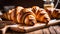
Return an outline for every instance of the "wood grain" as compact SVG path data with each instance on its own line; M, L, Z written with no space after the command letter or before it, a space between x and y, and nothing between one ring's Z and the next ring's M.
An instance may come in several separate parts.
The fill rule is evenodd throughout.
M49 30L51 34L56 34L56 33L52 26L51 27L50 25Z
M57 34L60 34L60 26L55 26L54 28Z
M11 29L12 31L16 31L16 32L22 32L22 33L24 32L25 33L27 32L28 33L29 32L37 31L38 34L40 33L37 30L40 30L40 32L44 32L42 34L50 34L51 33L51 29L53 29L53 28L50 27L50 29L49 29L49 26L56 25L60 23L60 20L54 20L49 22L47 26L46 26L46 24L38 23L33 26L23 26L19 24L15 24L10 21L0 21L0 25L2 26L2 28L0 28L0 29L3 32L5 29L4 29L5 28L7 29L7 28L13 28L13 29ZM60 34L60 32L59 31L60 29L59 28L56 28L54 27L54 30L52 30L52 31L56 31L58 34ZM43 29L43 31L40 30L40 29ZM1 25L2 23L3 25ZM48 28L47 27L48 27ZM15 28L15 29L14 28ZM45 28L46 28L46 29ZM59 30L58 30L59 29ZM55 33L55 32L54 33Z

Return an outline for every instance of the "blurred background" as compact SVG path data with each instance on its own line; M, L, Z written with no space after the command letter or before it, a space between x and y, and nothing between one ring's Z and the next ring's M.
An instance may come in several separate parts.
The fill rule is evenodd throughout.
M42 8L43 8L44 1L42 0L0 0L0 10L4 9L4 11L6 11L11 8L15 8L13 7L18 6L27 7L38 6ZM57 0L54 0L54 4L58 3L57 2ZM57 8L60 8L60 4L59 2ZM8 9L7 10L7 8L8 8Z

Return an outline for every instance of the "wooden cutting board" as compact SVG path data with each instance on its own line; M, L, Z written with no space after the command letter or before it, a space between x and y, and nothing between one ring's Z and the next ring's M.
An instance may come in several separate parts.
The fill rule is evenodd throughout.
M58 20L54 19L54 20L49 21L48 25L46 27L46 24L38 23L33 26L20 26L20 27L15 29L13 28L10 29L15 30L19 32L29 32L34 31L40 29L51 26L55 25L60 23L60 20ZM22 28L21 29L21 30L18 29Z
M14 24L10 21L0 21L1 24L0 25L3 24L2 27L1 29L0 27L0 31L1 30L3 34L5 34L6 30L9 28L14 31L21 32L29 32L37 30L48 27L53 25L60 24L60 20L58 20L54 19L54 20L49 21L48 25L40 23L38 23L33 26L23 26L19 24ZM4 26L3 27L3 25L4 25Z

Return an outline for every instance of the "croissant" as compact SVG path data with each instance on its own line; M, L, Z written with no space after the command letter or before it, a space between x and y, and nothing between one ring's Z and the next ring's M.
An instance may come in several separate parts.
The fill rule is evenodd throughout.
M3 14L4 18L9 19L7 20L12 20L14 22L21 24L29 25L33 25L38 22L36 22L35 14L33 13L31 8L28 8L18 7L15 9L9 10L9 12Z
M25 22L25 24L29 24L30 23L30 24L38 23L36 22L36 18L35 17L36 17L35 14L33 13L31 8L26 8L24 9L21 12L22 15L24 15L23 18L25 17L25 21L23 22L22 20L22 23L24 23ZM24 15L25 14L25 15Z
M22 21L20 20L21 16L20 14L22 10L23 9L25 8L19 6L17 7L16 8L16 14L17 22L20 23Z
M53 19L52 13L53 15L54 8L48 8L46 9L45 9L51 19Z
M36 15L37 13L37 11L41 8L37 6L33 6L32 9L32 10Z
M56 8L50 9L52 8L47 8L46 11L50 17L50 18L54 19L52 18L56 19L60 19L60 9L54 9Z
M44 9L40 8L37 6L33 6L32 9L33 12L35 13L37 21L39 22L46 23L47 24L50 20L50 18L48 14Z
M53 18L58 19L60 19L60 9L54 9L53 13L52 14Z

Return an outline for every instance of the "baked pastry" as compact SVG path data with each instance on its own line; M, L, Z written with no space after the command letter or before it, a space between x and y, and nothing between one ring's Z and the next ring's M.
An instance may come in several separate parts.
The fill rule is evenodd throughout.
M54 9L53 14L52 13L53 18L58 19L60 19L60 9Z
M19 6L17 7L16 8L16 14L17 22L20 23L22 22L20 21L21 19L20 20L21 16L22 15L20 15L23 8L24 10L24 8Z
M50 20L50 18L47 12L45 12L47 11L43 9L38 7L39 6L33 6L32 9L33 12L35 12L36 18L38 22L42 23L46 23L47 24Z
M19 23L22 23L23 24L23 23L27 25L33 25L38 22L36 22L35 14L33 13L31 8L25 8L23 10L20 11L20 13L19 13L20 15L19 15L20 17L16 19L19 19L20 21ZM19 18L20 18L20 19Z
M50 18L54 18L52 16L54 9L50 8L46 8L48 9L45 9L48 14Z
M32 10L36 15L37 13L37 11L41 8L37 6L33 6L32 9Z
M28 8L18 7L15 9L9 10L9 12L3 14L4 18L9 19L7 20L12 20L14 22L19 24L30 25L35 25L33 24L37 23L36 20L35 16L36 17L34 13L32 12L32 8Z
M52 20L53 19L59 19L60 17L60 9L58 9L52 8L54 9L50 8L47 8L46 11Z

